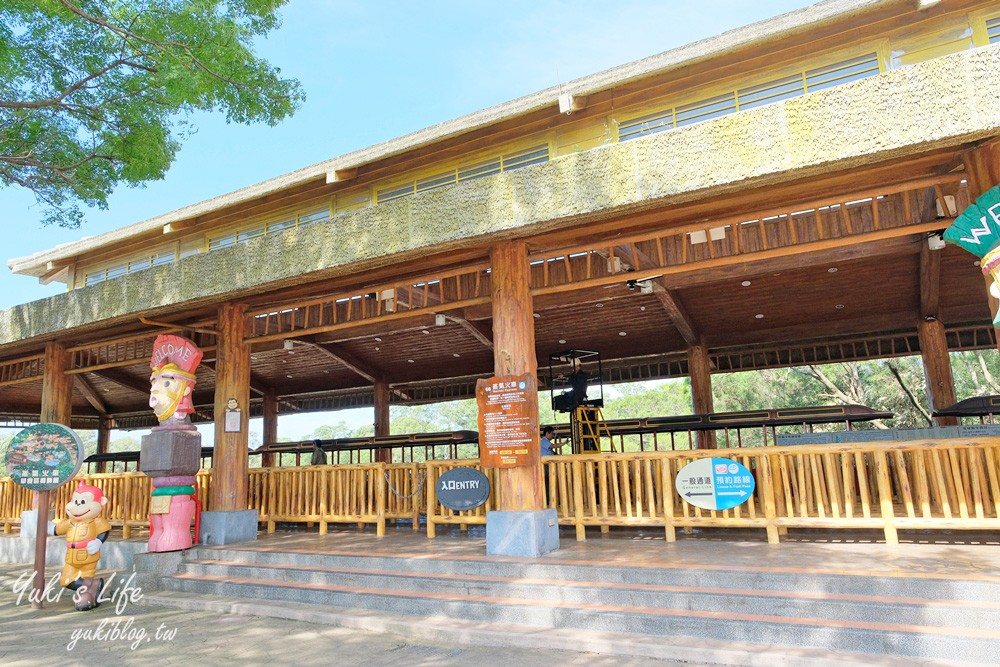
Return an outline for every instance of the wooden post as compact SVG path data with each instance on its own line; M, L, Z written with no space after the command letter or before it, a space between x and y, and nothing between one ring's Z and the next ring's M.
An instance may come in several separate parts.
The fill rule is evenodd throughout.
M377 380L374 384L374 436L385 436L390 435L390 398L389 383L383 380ZM376 463L391 463L392 452L388 449L380 450L376 451Z
M268 391L263 394L262 400L263 414L262 440L264 444L269 445L276 443L278 438L278 406L277 395L272 391ZM274 452L268 452L262 455L261 467L268 468L274 466Z
M955 389L944 327L938 319L919 321L918 331L925 376L928 398L931 410L948 407L956 403ZM937 417L933 420L937 426L958 425L958 420L954 417Z
M494 246L491 252L492 271L491 275L494 357L494 372L496 376L526 374L537 375L537 366L532 299L530 292L530 269L526 243L522 241L505 241ZM498 473L498 509L502 511L535 511L544 509L541 463L540 459L535 465L500 469ZM537 402L532 406L537 420Z
M691 386L692 406L694 414L704 414L714 412L714 404L712 391L711 370L710 360L706 346L700 344L689 347L687 351L689 376ZM697 436L697 449L713 449L717 448L716 435L715 431L698 431Z
M40 423L56 423L71 427L72 407L72 376L65 374L70 365L70 357L63 343L51 342L45 346L42 394L40 416ZM31 606L36 609L41 609L43 605L42 601L45 584L45 560L48 532L48 513L50 506L50 491L41 491L37 493L35 505L37 515L34 560L34 598Z
M994 186L1000 183L1000 141L995 139L967 152L963 157L964 164L967 174L968 191L970 201L974 201ZM992 277L984 274L985 291L991 314L995 318L1000 308L1000 302L990 294L989 288L993 283ZM997 346L1000 350L1000 336L997 336Z
M110 433L114 425L114 421L109 415L101 415L99 419L97 434L97 454L104 454L108 452L110 441ZM107 473L107 461L99 461L97 467L97 473Z
M248 509L248 422L250 391L250 360L249 347L244 340L246 325L246 307L241 304L226 303L219 306L218 325L215 399L214 404L215 433L213 477L210 493L210 506L213 511L238 511ZM239 432L226 432L226 419L227 401L232 398L236 399L240 411Z

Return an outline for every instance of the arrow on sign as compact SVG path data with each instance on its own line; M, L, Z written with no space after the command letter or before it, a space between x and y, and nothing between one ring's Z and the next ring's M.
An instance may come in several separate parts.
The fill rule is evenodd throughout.
M685 494L687 497L698 496L711 496L712 494L711 492L705 493L698 493L688 492Z
M717 496L746 496L748 492L744 491L737 492L717 492Z

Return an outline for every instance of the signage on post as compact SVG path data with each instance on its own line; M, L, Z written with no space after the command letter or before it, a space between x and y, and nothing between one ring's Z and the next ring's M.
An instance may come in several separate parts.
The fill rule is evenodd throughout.
M494 377L477 381L476 395L479 412L478 420L481 464L488 468L510 468L537 464L540 458L537 379L531 374Z
M468 467L462 467L448 470L438 478L435 488L437 499L443 505L455 511L464 511L473 509L485 503L490 493L490 484L488 478L481 471Z
M23 429L14 436L9 445L6 457L6 469L14 483L24 488L34 491L45 491L55 489L74 477L82 465L84 457L84 446L78 435L71 429L63 425L54 423L42 423Z
M710 510L724 510L733 508L749 499L755 488L755 481L751 472L740 463L724 458L704 458L690 463L682 468L676 476L675 487L678 494L689 503L700 508Z

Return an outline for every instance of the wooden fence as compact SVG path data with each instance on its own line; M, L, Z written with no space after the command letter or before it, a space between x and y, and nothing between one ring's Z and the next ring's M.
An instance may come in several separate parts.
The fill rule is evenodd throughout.
M887 543L898 542L897 530L1000 529L1000 436L971 439L810 445L722 450L662 451L546 457L543 461L545 505L556 510L560 525L575 527L577 540L585 540L587 527L637 526L662 528L667 541L674 541L677 529L700 527L765 529L769 542L777 542L789 528L882 530ZM375 524L378 536L384 534L386 520L407 519L417 531L423 514L428 537L434 537L437 525L484 525L487 512L497 508L494 496L477 509L458 513L437 503L433 492L437 479L448 469L465 466L481 469L477 459L416 463L344 465L250 469L248 508L257 510L270 533L278 522L316 523L324 535L329 523ZM754 473L757 488L746 503L725 511L702 510L687 503L673 489L677 471L693 460L722 455L742 463ZM107 518L128 537L134 528L148 526L149 479L141 473L81 475L87 482L103 488L109 497ZM0 518L7 534L30 504L30 494L5 478L0 481ZM199 472L199 492L203 510L209 510L210 470ZM73 487L67 484L55 493L56 516L61 516ZM483 470L496 489L497 470Z

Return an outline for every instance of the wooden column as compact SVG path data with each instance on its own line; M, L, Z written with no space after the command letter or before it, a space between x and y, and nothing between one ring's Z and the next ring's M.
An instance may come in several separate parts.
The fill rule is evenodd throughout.
M497 244L491 251L492 271L491 275L494 355L494 375L525 374L537 375L537 367L532 300L529 287L530 273L526 243L522 241L507 241ZM498 476L498 509L505 511L534 511L543 509L542 478L540 461L533 466L501 469ZM533 407L537 421L537 402Z
M264 444L273 444L277 442L278 434L278 406L277 395L272 391L266 391L262 396L263 418L262 440ZM268 452L262 455L261 467L274 467L274 452Z
M965 153L963 157L964 163L967 174L968 189L970 201L974 201L994 186L1000 183L1000 140L995 139ZM990 294L989 289L993 283L992 276L984 275L986 294L991 314L995 318L1000 308L1000 302ZM997 345L1000 349L1000 336L997 336Z
M714 404L712 391L711 368L707 347L699 343L688 348L687 352L693 411L696 415L714 412ZM714 431L698 431L697 436L697 448L702 449L713 449L717 447L716 435Z
M247 509L248 495L248 424L250 389L250 360L249 347L244 341L246 325L246 307L241 304L224 304L219 308L216 362L216 382L214 406L215 438L213 465L213 481L210 492L210 507L212 511L235 511ZM236 432L225 432L227 400L231 398L236 398L240 411L240 430Z
M928 397L931 409L948 407L956 403L954 382L948 352L947 341L943 324L935 319L925 319L918 324L918 332ZM937 426L957 425L959 421L954 417L938 417L933 419Z
M71 427L73 380L66 372L70 365L70 356L64 344L56 342L46 343L44 355L44 364L40 419L40 423L56 423ZM51 503L49 491L41 491L33 495L33 507L37 512L33 588L35 592L32 608L42 609L42 593L45 587L45 556L46 552L48 515Z
M108 452L110 441L110 433L114 425L113 419L107 415L100 415L97 433L97 454L104 454ZM103 473L107 472L107 461L99 461L97 468L97 473Z
M374 436L385 436L390 435L390 391L388 382L381 380L377 380L374 384ZM376 462L380 462L391 463L391 450L379 450L376 455Z

